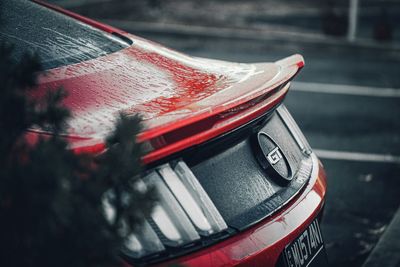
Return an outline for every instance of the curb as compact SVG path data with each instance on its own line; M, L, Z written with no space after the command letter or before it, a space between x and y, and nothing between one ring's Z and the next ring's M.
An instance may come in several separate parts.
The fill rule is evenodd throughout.
M363 267L383 267L381 266L390 267L396 267L400 266L400 244L399 240L400 234L400 208L399 208L385 231L372 251L363 265Z
M302 43L358 48L363 48L385 50L400 51L400 43L384 44L368 39L359 39L350 43L344 38L335 38L321 34L306 32L300 32L294 29L289 29L273 26L262 29L217 27L193 25L159 23L149 22L120 20L95 18L104 23L109 24L129 32L137 33L158 34L171 35L188 36L208 38L239 39L244 40L267 41L284 41Z

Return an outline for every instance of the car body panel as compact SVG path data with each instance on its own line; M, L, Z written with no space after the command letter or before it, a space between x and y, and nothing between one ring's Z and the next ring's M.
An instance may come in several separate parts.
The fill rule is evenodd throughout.
M70 109L72 114L67 135L74 149L97 148L99 153L102 149L102 141L112 128L119 111L128 115L141 114L146 129L139 136L140 141L153 140L152 145L157 147L158 140L154 140L162 135L195 123L202 123L209 119L207 127L213 127L215 123L213 116L224 113L240 112L258 103L249 102L262 96L272 94L294 77L304 63L302 57L298 55L273 63L242 64L187 56L162 46L131 35L127 35L133 42L132 46L114 53L91 60L49 70L39 78L40 90L35 92L36 97L44 94L49 88L53 89L63 87L68 95L63 104ZM165 151L161 150L148 156L146 162L157 160L165 155ZM166 149L173 152L190 146L192 141ZM205 141L220 134L221 130L202 138L199 142ZM279 96L283 99L287 88Z

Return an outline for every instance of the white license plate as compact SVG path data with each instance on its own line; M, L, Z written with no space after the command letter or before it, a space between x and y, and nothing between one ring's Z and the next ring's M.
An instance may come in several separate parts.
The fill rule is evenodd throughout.
M322 236L319 225L317 220L314 220L307 228L304 232L299 235L293 242L286 246L284 253L285 263L287 267L299 267L322 266L327 266L327 261Z

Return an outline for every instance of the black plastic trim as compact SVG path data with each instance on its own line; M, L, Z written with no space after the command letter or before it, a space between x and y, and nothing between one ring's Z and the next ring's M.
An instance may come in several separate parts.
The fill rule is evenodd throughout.
M309 179L300 182L295 178L299 175L299 171L294 173L294 179L286 184L284 188L253 208L237 217L227 221L228 229L208 237L204 237L194 242L178 248L166 246L166 250L160 253L151 255L138 259L133 258L126 254L121 255L125 260L138 266L145 266L170 260L213 245L235 234L248 228L272 215L297 196ZM184 160L187 165L191 167L211 159L226 150L254 137L273 117L277 108L280 103L266 113L259 117L229 132L219 136L202 144L194 146L150 164L145 167L148 170L167 162L172 164L178 160ZM309 164L312 160L310 156L303 155L305 164ZM311 170L307 174L310 176ZM246 221L242 221L245 216Z

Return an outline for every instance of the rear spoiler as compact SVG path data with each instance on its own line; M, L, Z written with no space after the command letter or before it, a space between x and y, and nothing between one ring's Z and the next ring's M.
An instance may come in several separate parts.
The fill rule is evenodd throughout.
M142 158L143 164L149 164L171 155L199 144L203 143L223 134L227 133L245 124L262 116L267 112L277 107L284 99L290 87L290 82L301 69L304 65L304 58L300 55L296 54L275 62L279 68L279 72L275 76L260 87L247 91L242 94L234 96L229 100L211 108L204 105L202 109L197 108L203 104L202 101L222 101L219 99L211 99L218 96L213 95L198 103L196 112L191 113L177 120L171 118L163 123L158 122L152 124L152 121L146 121L147 128L137 136L137 142L142 143L147 153ZM95 139L77 139L73 138L69 139L71 149L76 153L90 153L99 154L105 152L105 145L103 140Z
M277 107L284 99L290 86L290 82L304 65L304 60L302 56L297 54L275 62L279 67L280 71L274 78L268 81L261 87L239 95L236 95L227 101L208 109L207 105L201 110L182 119L158 126L149 128L138 135L138 141L145 144L145 146L148 150L146 155L143 158L143 162L147 164L188 148L205 142L220 135L224 134L261 116L270 110ZM213 97L218 98L218 96L210 96L207 100L207 104L213 101ZM197 104L201 106L202 102Z

